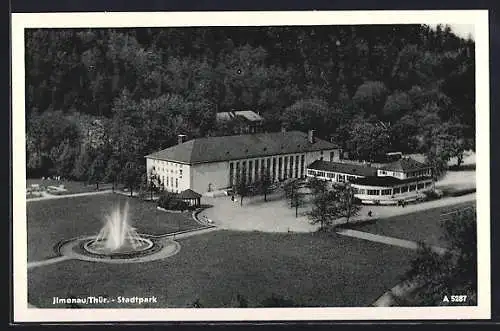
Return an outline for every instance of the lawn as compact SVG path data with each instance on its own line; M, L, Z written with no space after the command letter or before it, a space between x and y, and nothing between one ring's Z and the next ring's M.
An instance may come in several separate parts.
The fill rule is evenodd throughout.
M53 248L59 241L79 236L97 234L104 224L104 219L115 207L124 206L127 200L129 203L129 221L140 233L155 234L162 234L201 227L193 220L190 212L182 213L169 213L157 210L155 203L142 201L142 200L111 193L105 194L80 197L75 197L51 200L33 201L27 203L28 261L44 259L55 255Z
M444 207L430 209L409 214L396 216L380 219L373 223L367 224L360 224L355 226L356 230L403 239L425 243L431 245L435 245L443 247L449 247L448 243L442 238L443 232L441 225L446 218L451 216L441 216L454 210L470 206L474 206L475 202L468 202L455 205Z
M402 274L406 271L415 251L331 234L293 234L229 231L221 230L179 240L182 247L178 254L164 260L145 263L119 265L71 260L28 270L28 284L29 302L39 307L65 307L51 305L52 297L100 295L112 297L121 296L158 296L158 304L148 304L140 306L126 306L143 308L188 307L197 300L205 307L235 307L238 293L246 298L250 307L258 307L263 300L276 294L303 306L321 307L368 306L386 291L398 283ZM117 303L111 304L107 308L118 307Z

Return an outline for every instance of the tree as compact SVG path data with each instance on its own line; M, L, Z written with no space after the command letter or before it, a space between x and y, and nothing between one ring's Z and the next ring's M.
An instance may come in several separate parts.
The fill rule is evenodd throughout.
M298 208L304 204L304 193L300 191L300 188L295 188L292 193L291 202L291 206L294 207L295 207L295 214L297 218L298 216Z
M296 179L292 180L286 181L284 185L283 184L283 189L285 193L285 198L290 200L290 207L294 207L292 205L292 200L296 190L297 190L298 186L297 183L298 181L299 180Z
M90 183L95 183L96 185L96 190L99 190L99 183L103 180L105 176L106 166L106 160L105 156L102 152L98 152L96 156L90 166L88 172L88 179Z
M332 213L333 202L336 197L333 191L326 190L322 192L320 191L314 195L313 200L312 209L308 214L311 224L320 224L320 229L323 230L330 226L336 218L336 214Z
M117 158L115 157L111 157L108 161L106 166L105 175L105 179L106 181L110 181L112 184L112 190L114 193L115 189L116 183L119 177L120 171L121 169L120 164Z
M436 149L430 149L426 155L426 163L430 165L432 168L433 185L435 190L435 184L438 180L442 179L445 175L448 167L446 158L441 155L442 154L437 153Z
M311 190L313 195L319 195L324 193L327 189L327 182L323 180L319 179L315 177L311 177L307 179L307 187Z
M132 198L133 194L133 190L138 187L141 177L142 173L143 173L136 163L136 162L132 161L128 161L125 166L121 174L121 177L124 183L130 190L130 195Z
M377 81L367 81L360 85L353 96L353 101L357 108L363 111L367 114L380 114L384 105L386 99L387 93L387 88L383 82Z
M442 223L444 235L442 239L448 243L449 249L443 253L437 252L424 245L420 249L417 257L412 261L410 270L406 274L407 279L419 286L413 299L417 305L443 305L443 299L445 295L449 296L456 293L467 295L467 301L462 304L469 305L475 305L477 301L477 246L476 213L474 208L460 210Z
M313 197L313 207L309 215L312 224L320 224L321 229L324 229L331 225L336 219L345 218L347 224L350 219L358 214L362 206L357 205L355 202L353 191L349 184L345 185L335 185L329 190L321 190Z
M318 99L307 99L303 100L299 100L285 109L281 117L282 124L287 128L291 130L295 130L306 131L314 128L320 136L324 136L328 133L334 131L338 123L339 112L334 109L330 109L329 105L324 100Z
M336 207L337 211L335 212L341 217L346 218L346 223L349 223L350 218L358 215L361 209L360 205L356 204L354 196L353 188L348 184L344 185L339 185L333 188L337 191L337 198L338 196Z
M264 195L264 201L267 201L267 195L272 192L274 188L274 183L273 185L272 179L268 170L266 170L261 173L260 180L256 183L258 188L259 192Z
M150 192L150 199L153 200L153 194L159 192L163 185L161 178L155 171L154 169L151 169L148 175L147 181L149 190Z
M349 153L351 157L361 161L378 162L383 158L390 147L390 139L389 128L386 123L378 122L373 123L362 119L359 119L353 123L350 134Z
M240 195L240 206L244 205L243 204L243 198L247 196L250 192L248 183L246 181L241 175L240 178L237 179L235 190L236 190L236 194Z

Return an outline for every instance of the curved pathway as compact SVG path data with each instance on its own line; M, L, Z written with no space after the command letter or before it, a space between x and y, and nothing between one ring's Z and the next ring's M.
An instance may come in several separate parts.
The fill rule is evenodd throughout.
M45 260L29 262L27 264L28 269L30 269L36 267L47 265L60 262L71 259L73 258L66 256L57 256L59 257L50 258Z

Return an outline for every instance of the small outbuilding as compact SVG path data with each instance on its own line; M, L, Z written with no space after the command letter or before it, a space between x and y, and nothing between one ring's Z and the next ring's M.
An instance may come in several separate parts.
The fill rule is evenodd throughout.
M191 206L200 206L201 204L201 199L202 195L190 189L186 189L178 194L175 199L181 200L187 203Z

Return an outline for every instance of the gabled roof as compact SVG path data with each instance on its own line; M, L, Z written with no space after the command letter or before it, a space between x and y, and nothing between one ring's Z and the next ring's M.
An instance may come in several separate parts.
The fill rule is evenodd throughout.
M380 170L397 171L401 172L405 172L422 169L431 167L429 165L419 162L411 158L405 157L407 158L402 158L396 161L384 166L380 168Z
M329 142L316 138L314 143L308 143L308 134L298 131L290 131L288 132L262 133L241 135L210 137L200 138L194 139L148 155L145 157L148 158L190 164L206 163L268 156L284 154L300 153L338 148L337 146Z
M360 165L344 163L332 162L317 160L307 167L309 169L333 172L346 174L366 177L371 176L377 176L377 169L372 167Z
M258 114L253 111L246 110L244 111L238 111L224 112L220 112L216 114L216 118L219 120L230 120L235 118L236 117L241 117L249 121L254 122L259 121L263 121L263 118Z

